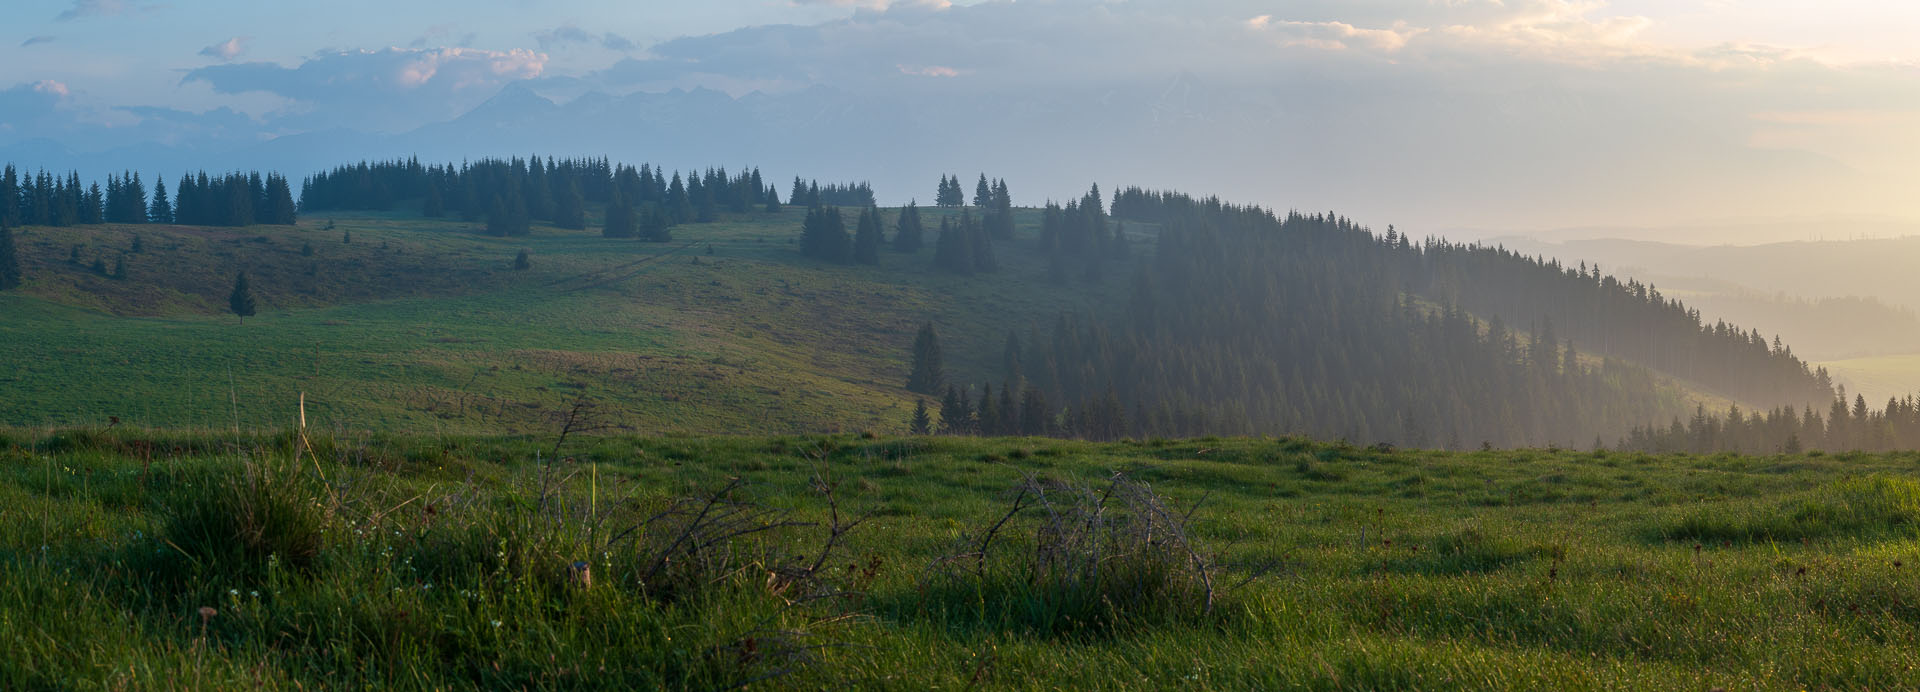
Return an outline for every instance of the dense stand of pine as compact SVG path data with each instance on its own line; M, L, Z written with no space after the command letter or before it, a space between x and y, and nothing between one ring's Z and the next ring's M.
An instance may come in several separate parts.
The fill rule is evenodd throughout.
M1430 239L1418 245L1391 229L1383 236L1334 214L1288 214L1130 188L1114 199L1113 216L1161 225L1152 258L1136 264L1132 288L1117 320L1063 314L1047 333L1031 328L1025 340L1008 335L1000 388L955 388L947 394L940 419L954 432L1049 434L1103 439L1117 436L1290 433L1417 446L1576 444L1625 436L1636 427L1693 409L1637 361L1741 399L1800 405L1833 397L1827 373L1812 370L1784 347L1725 324L1704 325L1696 312L1646 286L1492 248ZM1041 242L1057 282L1081 266L1090 279L1128 253L1126 233L1106 214L1096 187L1084 199L1044 210Z
M1856 394L1850 407L1843 387L1824 415L1812 405L1774 407L1764 412L1745 413L1735 404L1724 415L1697 407L1689 418L1674 417L1664 426L1653 424L1637 427L1616 444L1622 450L1666 453L1681 452L1704 454L1724 452L1749 453L1796 453L1808 450L1884 452L1920 448L1920 400L1913 396L1890 398L1881 410L1870 409L1864 396Z
M233 173L213 177L204 172L182 176L171 198L162 182L157 181L150 195L136 172L109 176L104 190L97 182L83 185L77 171L62 177L43 171L36 174L23 174L10 164L0 171L0 226L63 226L104 224L174 223L201 226L292 225L298 213L288 180L276 173Z

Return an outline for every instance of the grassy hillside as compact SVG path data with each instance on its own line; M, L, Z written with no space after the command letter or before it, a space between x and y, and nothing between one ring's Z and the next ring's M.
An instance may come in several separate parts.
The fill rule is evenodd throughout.
M317 462L290 438L120 432L0 433L0 647L0 688L582 688L1165 689L1893 689L1920 686L1913 571L1920 568L1920 456L1667 457L1526 451L1461 454L1390 452L1281 439L1095 444L1019 439L776 438L314 437ZM723 497L755 505L674 504L675 498L713 498L736 477L742 485ZM1014 490L1024 483L1048 490L1047 504Z
M132 425L206 429L271 427L291 422L304 391L309 422L320 428L482 434L544 429L582 397L618 414L612 424L625 430L695 432L904 431L914 398L902 390L913 331L925 319L941 325L949 367L964 381L1000 380L1000 345L1007 330L1049 324L1063 311L1104 313L1125 308L1132 270L1111 266L1101 281L1052 285L1036 243L1037 211L1019 211L1016 242L1000 245L1001 272L970 278L933 271L930 247L913 256L884 251L880 268L821 265L801 257L794 245L803 211L747 214L715 224L679 226L674 243L650 244L540 226L527 238L488 238L470 223L421 219L414 213L311 215L295 227L210 228L167 226L28 228L17 232L28 284L0 297L0 359L23 366L0 374L0 425L105 425L115 418ZM262 313L242 324L225 310L233 274L249 271ZM1727 401L1671 380L1672 393L1724 411ZM531 252L532 270L514 272L511 260L522 248ZM1133 223L1137 246L1146 249L1153 226ZM109 271L124 260L125 279L94 272L95 259ZM926 222L937 227L941 211L928 209Z
M907 350L918 324L933 319L947 334L948 361L958 374L975 380L999 373L997 355L1006 330L1110 304L1130 272L1113 271L1104 282L1046 285L1044 261L1009 246L999 274L960 278L931 270L931 248L913 256L884 252L880 268L818 265L799 256L793 245L803 211L675 228L675 242L659 245L541 227L526 238L489 238L465 222L421 220L410 213L306 218L298 227L224 229L140 226L28 229L17 232L28 280L22 290L0 295L0 359L25 366L0 375L0 424L104 424L112 417L138 425L222 428L282 425L292 421L300 392L306 392L310 424L380 430L493 432L541 429L583 396L623 413L615 424L639 431L766 431L903 429L914 400L904 390ZM224 309L234 273L250 271L262 314L241 324ZM98 275L89 268L96 256L110 269L124 255L127 279ZM531 271L512 271L513 256L525 247L534 259ZM1021 243L1030 243L1036 219L1022 212ZM79 265L68 263L74 246L81 246Z

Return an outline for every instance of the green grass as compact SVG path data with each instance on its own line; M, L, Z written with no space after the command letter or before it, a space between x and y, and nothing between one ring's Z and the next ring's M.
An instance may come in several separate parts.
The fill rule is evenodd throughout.
M992 689L1903 689L1920 685L1920 454L1702 457L1531 451L1461 453L1389 452L1287 439L1082 443L1048 440L863 437L575 437L558 446L552 437L321 435L296 459L293 438L122 429L0 430L0 649L0 688L714 689L750 681L757 688ZM980 577L943 567L1003 516L1028 477L1101 491L1115 472L1147 485L1181 514L1197 505L1187 530L1221 586L1211 611L1191 596L1178 559L1147 558L1088 583L1027 578L1045 512L1029 511L1008 522ZM798 523L743 537L653 571L680 524L658 521L616 542L612 536L683 499L708 496L738 477L739 497ZM827 541L830 502L811 482L826 470L841 517L867 516L808 579L793 576ZM1112 521L1137 506L1108 501ZM577 578L573 563L588 562L592 585Z
M0 298L0 361L23 365L0 373L0 424L21 426L130 424L171 428L248 429L291 424L304 391L309 425L328 429L483 434L550 429L554 417L584 396L621 413L614 424L642 432L905 430L915 399L903 389L912 334L923 320L941 325L949 365L967 380L1000 379L999 355L1006 330L1051 323L1059 313L1114 310L1132 271L1114 266L1100 284L1046 285L1044 261L1033 254L1036 213L1021 211L1020 240L1000 247L1001 273L961 278L932 270L930 248L911 256L884 251L880 268L818 265L801 257L794 246L802 210L675 228L675 243L659 245L541 227L527 238L486 238L471 224L420 219L408 214L309 216L297 227L227 228L116 226L17 230L28 283ZM242 324L224 311L234 272L250 271L261 313ZM97 276L86 267L98 255L111 267L137 233L146 250L127 256L128 279ZM512 272L511 260L522 247L532 251L533 270ZM73 245L83 246L80 266L66 262Z

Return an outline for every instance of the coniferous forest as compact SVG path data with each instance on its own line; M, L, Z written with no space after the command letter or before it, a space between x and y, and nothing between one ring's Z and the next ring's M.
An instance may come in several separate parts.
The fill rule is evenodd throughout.
M233 173L211 176L204 172L182 176L170 197L164 183L157 178L150 193L137 172L109 176L104 188L97 182L84 185L76 171L62 177L43 171L25 175L10 164L0 171L0 227L38 226L61 227L81 225L154 223L209 226L292 225L297 217L296 205L288 180L276 173Z
M1129 255L1124 220L1160 225L1149 262L1136 267L1118 319L1071 315L1007 335L999 386L957 387L944 396L942 418L949 430L987 434L1049 434L1107 439L1123 436L1298 433L1321 437L1439 447L1615 444L1651 416L1662 419L1694 410L1662 383L1662 372L1742 400L1799 406L1832 398L1831 382L1779 345L1722 323L1703 325L1698 313L1646 286L1492 248L1429 239L1417 244L1392 229L1381 235L1334 214L1278 213L1177 194L1128 189L1117 195L1109 218L1096 188L1079 201L1046 207L1040 241L1054 282L1096 277Z

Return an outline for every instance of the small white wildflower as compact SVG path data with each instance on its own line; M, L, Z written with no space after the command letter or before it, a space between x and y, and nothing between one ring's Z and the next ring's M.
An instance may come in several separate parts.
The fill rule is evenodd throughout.
M491 624L494 628L498 628L502 625L502 621L498 620L491 620Z
M239 593L238 589L230 589L230 595L235 597L239 597Z

